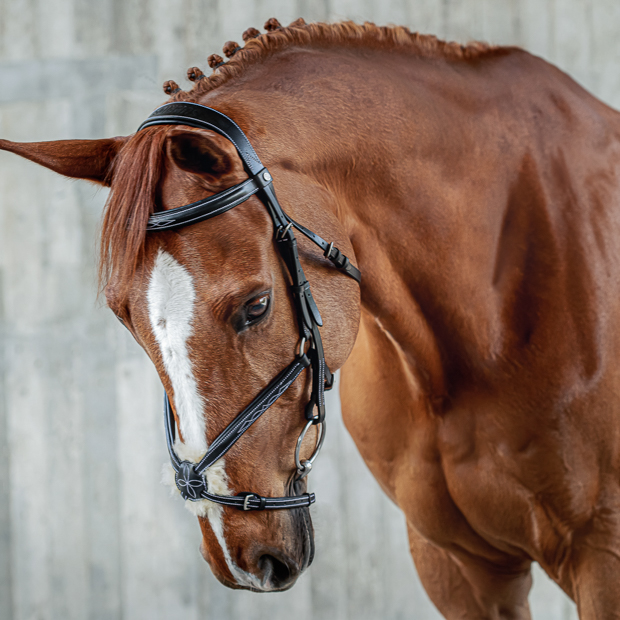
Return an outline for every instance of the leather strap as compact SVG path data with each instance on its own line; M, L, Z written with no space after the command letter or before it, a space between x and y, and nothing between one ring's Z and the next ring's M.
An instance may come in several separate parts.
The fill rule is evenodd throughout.
M310 506L315 500L315 495L308 493L293 497L266 498L254 493L241 493L236 496L222 496L209 493L207 481L204 472L225 454L250 427L292 384L302 371L310 365L310 360L305 356L298 357L271 382L218 436L213 442L205 455L198 464L187 461L181 461L174 450L175 430L174 418L167 393L164 398L165 425L167 445L172 465L175 472L175 482L184 499L194 501L204 499L245 510L280 509Z
M147 230L151 232L157 231L172 230L209 219L225 212L244 202L259 191L259 187L254 179L250 178L244 182L234 186L205 199L173 209L152 214L148 219Z
M228 139L236 148L250 176L254 176L264 167L254 149L243 132L233 120L216 110L199 104L188 102L173 102L157 108L139 127L138 131L150 126L178 124L208 129L216 132Z
M274 510L309 507L315 500L315 493L306 493L298 496L264 497L254 493L240 493L235 496L224 496L212 494L208 491L204 476L197 476L191 462L183 461L179 469L175 474L175 482L183 497L192 501L209 500L224 505L247 511L252 510Z
M196 472L200 474L222 457L238 440L263 414L267 409L273 405L292 384L303 370L310 366L310 360L304 354L302 357L298 357L285 369L239 414L235 418L218 436L212 443L207 452L196 467Z
M147 227L149 231L170 230L202 221L226 212L254 195L259 197L267 209L273 222L277 246L289 273L301 345L301 352L219 435L198 464L180 460L174 450L175 425L170 403L166 394L164 407L167 444L178 489L186 500L196 501L204 499L246 510L278 509L310 506L315 500L314 494L307 493L297 497L268 498L252 493L243 493L236 496L220 496L209 493L204 472L225 454L263 413L286 391L304 369L311 368L312 376L311 398L305 409L305 417L314 424L323 424L325 415L324 390L331 387L334 378L326 365L319 328L322 324L322 319L313 297L299 257L293 227L303 233L323 250L324 254L339 270L360 282L361 274L339 250L308 229L295 222L284 213L277 199L270 174L264 167L242 130L230 118L215 110L194 103L176 102L159 107L138 129L164 124L179 124L210 129L225 137L234 144L250 177L248 180L203 200L150 216ZM310 344L306 355L304 342Z
M290 216L286 215L287 219L292 223L295 228L301 232L324 251L324 256L330 260L338 269L354 279L361 285L361 272L355 266L350 263L349 259L336 248L333 243L328 243L317 234L293 220Z

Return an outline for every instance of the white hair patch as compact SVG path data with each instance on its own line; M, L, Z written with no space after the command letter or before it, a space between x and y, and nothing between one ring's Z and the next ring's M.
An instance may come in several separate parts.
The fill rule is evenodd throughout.
M207 518L221 548L227 565L233 577L239 585L253 588L259 590L267 591L260 580L253 574L238 567L231 557L225 540L223 518L223 506L205 499L197 501L185 500L185 508L195 516ZM232 495L227 483L227 479L224 467L224 460L220 459L209 468L206 473L209 490L215 494L222 495ZM175 473L170 462L165 462L162 471L162 483L169 486L172 494L178 493L175 480Z
M192 322L196 295L192 278L188 271L168 253L159 248L151 274L147 296L149 317L153 333L159 345L164 365L174 392L174 402L181 432L186 448L197 455L204 455L207 449L203 400L199 393L192 369L187 346L187 342L193 332Z
M174 392L174 403L183 442L177 437L173 448L181 460L198 462L207 451L206 426L204 400L199 393L186 343L193 333L192 324L196 295L192 276L174 257L160 248L155 259L150 278L147 296L150 323L161 352L163 363ZM229 570L239 585L263 589L257 577L239 568L232 559L225 540L223 517L223 507L208 500L194 502L187 500L184 506L196 516L207 518L222 550ZM220 459L205 472L209 492L218 495L232 495L227 478L224 459ZM169 463L162 473L162 481L176 490L174 471Z

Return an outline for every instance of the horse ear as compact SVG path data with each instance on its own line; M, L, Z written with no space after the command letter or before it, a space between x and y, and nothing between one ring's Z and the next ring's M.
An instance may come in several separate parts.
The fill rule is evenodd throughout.
M107 186L111 183L111 173L114 161L119 151L128 139L128 137L118 137L113 138L94 140L66 140L43 142L19 143L6 140L0 140L0 149L14 153L68 177L83 179Z
M203 177L209 182L213 182L217 179L232 175L237 175L243 172L243 165L233 145L225 139L209 131L199 129L191 130L178 130L174 129L167 138L167 153L174 164L183 170Z

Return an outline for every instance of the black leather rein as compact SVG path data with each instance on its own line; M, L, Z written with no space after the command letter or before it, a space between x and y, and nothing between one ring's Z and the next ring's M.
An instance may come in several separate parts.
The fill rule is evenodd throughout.
M181 461L174 450L175 422L167 393L164 404L166 438L177 487L184 499L192 501L207 500L244 510L280 509L306 507L315 502L315 495L311 493L288 497L266 497L246 492L231 496L214 495L209 492L205 474L207 469L217 462L258 419L292 384L305 369L312 369L312 390L310 399L305 409L306 424L296 444L295 459L298 480L305 477L309 472L322 444L325 434L325 413L324 390L332 387L333 377L326 365L319 328L322 321L298 256L297 243L293 229L297 229L320 247L337 269L361 283L361 273L335 246L293 220L284 213L276 197L270 174L261 162L246 136L233 120L216 110L194 103L177 102L164 105L153 112L138 129L165 124L185 125L215 131L233 143L249 176L248 180L200 201L151 215L146 230L153 232L172 230L200 222L224 213L255 195L263 202L273 222L276 245L289 272L300 341L299 350L293 361L275 377L267 387L217 436L199 463ZM307 431L313 425L320 425L315 451L309 459L300 461L299 456L301 445Z

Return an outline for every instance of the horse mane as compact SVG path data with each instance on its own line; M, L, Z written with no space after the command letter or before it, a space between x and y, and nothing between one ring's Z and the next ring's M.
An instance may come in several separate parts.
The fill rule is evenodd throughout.
M484 55L504 53L509 49L476 42L465 45L440 40L434 36L420 34L402 26L380 27L368 22L361 25L348 21L333 24L319 23L306 24L301 18L284 28L273 18L264 25L269 32L262 34L252 28L244 33L245 47L233 50L234 57L224 64L219 56L211 57L217 59L214 73L207 78L196 68L200 76L190 91L181 91L173 81L165 83L165 91L173 94L168 101L197 101L201 96L242 75L247 69L274 54L289 47L361 47L379 49L401 49L419 57L441 57L453 60L474 60ZM100 246L99 279L101 290L113 280L115 296L121 309L125 304L132 280L146 247L146 229L148 217L154 210L157 199L156 193L162 170L163 147L168 127L151 127L132 136L123 147L114 165L112 191L107 201L103 220ZM171 91L166 88L170 83L175 87ZM225 48L237 44L228 42Z
M264 25L269 31L247 41L244 47L238 50L230 60L217 68L212 75L198 81L190 92L179 91L170 100L191 101L231 80L240 76L251 66L259 63L267 57L287 48L296 46L313 47L361 47L379 49L388 49L399 48L410 51L418 57L441 57L454 60L473 60L481 56L502 53L508 49L481 42L471 42L466 45L441 40L432 35L423 35L402 26L378 26L369 22L360 25L348 20L334 24L316 23L306 24L303 19L296 20L287 27L281 27L273 17Z

